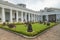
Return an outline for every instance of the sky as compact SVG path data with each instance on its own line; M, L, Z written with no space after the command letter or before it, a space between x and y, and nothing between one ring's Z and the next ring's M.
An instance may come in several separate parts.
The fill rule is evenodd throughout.
M46 7L50 8L51 7L56 8L60 8L60 0L5 0L3 1L7 1L14 4L18 4L21 3L26 4L26 7L33 10L38 11L45 8Z

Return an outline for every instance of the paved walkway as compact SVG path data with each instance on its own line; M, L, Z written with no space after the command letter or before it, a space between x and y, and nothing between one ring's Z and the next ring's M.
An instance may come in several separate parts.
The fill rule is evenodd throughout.
M52 28L43 34L39 36L36 38L32 39L28 39L17 35L6 31L1 29L0 30L0 40L60 40L60 24Z

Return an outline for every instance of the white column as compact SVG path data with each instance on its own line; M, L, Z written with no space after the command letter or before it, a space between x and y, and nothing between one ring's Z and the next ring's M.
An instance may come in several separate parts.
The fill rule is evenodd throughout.
M38 16L38 22L39 20L39 14Z
M41 18L39 14L39 21L41 20L40 17Z
M48 22L48 15L46 15L46 19Z
M27 23L27 13L25 11L25 20Z
M23 12L21 12L21 22L23 22Z
M5 11L3 7L2 10L2 22L5 22Z
M36 23L35 18L36 20L35 15L35 13L34 16L34 20Z
M12 23L13 22L12 17L12 9L10 9L10 22Z
M33 23L34 21L34 13L33 15Z
M16 20L18 23L18 11L16 11Z
M39 20L39 14L38 16L38 22Z
M31 16L31 18L30 18L32 22L32 14L30 14Z
M56 14L56 22L60 22L58 21L59 19L60 14Z
M35 21L35 13L34 15L34 23Z
M37 15L37 18L39 22L39 15Z
M34 15L32 13L32 22L34 22Z
M38 22L38 18L37 16L37 20Z
M37 16L37 23L38 21L38 14Z
M43 21L43 15L41 15L41 21Z
M34 14L34 18L35 22L37 21L35 20L36 18Z
M33 15L33 23L34 21L34 13Z
M35 23L36 21L36 13L35 15Z
M36 23L37 21L37 14L36 16Z
M38 21L38 14L37 16L37 23Z
M33 13L32 15L32 23L33 21Z
M29 18L29 22L30 20L30 13L28 14Z

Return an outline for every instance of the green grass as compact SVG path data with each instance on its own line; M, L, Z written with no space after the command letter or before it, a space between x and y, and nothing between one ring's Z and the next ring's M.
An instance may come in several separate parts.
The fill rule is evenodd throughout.
M36 35L47 28L48 28L48 26L43 24L35 23L36 24L32 24L33 32L27 32L27 28L26 25L16 25L16 29L14 28L10 29L10 28L7 27L9 26L4 26L3 28L14 31L19 33L22 34L29 36L33 36ZM54 23L50 23L51 25L49 26L52 26L56 24Z

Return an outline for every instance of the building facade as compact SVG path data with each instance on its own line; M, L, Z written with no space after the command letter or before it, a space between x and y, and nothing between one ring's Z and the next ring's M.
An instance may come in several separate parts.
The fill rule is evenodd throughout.
M40 15L41 13L42 17L41 21L45 21L54 22L60 22L60 9L58 8L45 8L44 10L40 10Z
M4 1L0 0L0 23L6 22L9 21L11 23L15 22L19 22L23 23L29 21L34 22L43 21L56 22L60 22L60 9L56 8L44 8L44 10L36 11L32 11L34 10L27 9L25 4L19 4L15 5L6 1Z
M0 0L0 23L6 22L9 21L10 23L15 22L23 22L21 23L29 21L36 22L37 22L41 19L39 19L40 17L40 13L26 8L26 5L20 4L23 6L21 7L19 3L19 5L15 5L5 1Z

